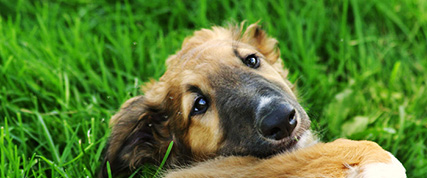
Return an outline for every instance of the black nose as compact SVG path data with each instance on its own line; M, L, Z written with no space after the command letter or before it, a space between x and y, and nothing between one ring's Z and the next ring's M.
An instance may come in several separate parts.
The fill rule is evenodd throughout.
M276 140L280 140L291 135L292 131L293 131L297 124L297 120L295 116L295 110L291 105L287 104L280 104L268 113L261 122L260 127L261 134L265 137L268 138Z

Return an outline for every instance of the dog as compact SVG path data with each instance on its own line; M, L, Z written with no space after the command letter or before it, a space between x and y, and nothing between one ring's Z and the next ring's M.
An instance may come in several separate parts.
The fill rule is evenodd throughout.
M277 40L267 35L258 24L250 24L245 31L242 25L231 25L227 28L217 27L196 31L194 35L185 39L180 50L166 60L167 69L163 76L157 81L152 80L142 87L144 95L131 98L123 104L119 112L110 119L112 129L100 178L107 176L107 161L113 176L127 176L137 169L147 164L160 165L166 153L169 145L173 140L173 145L165 164L166 170L164 177L321 177L360 177L368 172L371 176L379 166L372 168L365 165L380 164L388 165L384 170L402 173L403 166L390 154L374 143L365 141L338 140L330 143L319 143L310 129L310 121L305 111L298 101L295 88L287 79L288 72L284 67L277 44ZM323 166L335 163L335 166Z

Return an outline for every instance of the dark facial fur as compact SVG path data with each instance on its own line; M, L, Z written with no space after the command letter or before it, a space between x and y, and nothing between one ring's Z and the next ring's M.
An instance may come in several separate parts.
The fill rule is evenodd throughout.
M309 126L309 121L304 111L299 104L281 89L280 86L267 80L261 76L250 72L245 72L225 66L223 66L222 70L218 76L212 77L211 84L215 91L215 98L217 98L217 106L219 113L221 124L224 134L224 146L219 150L219 154L224 155L242 155L240 156L250 155L260 157L267 157L271 155L285 150L295 144L297 135L302 133L296 133L291 137L286 138L278 143L274 143L270 140L263 138L258 130L258 124L262 116L262 110L259 106L261 97L268 98L272 98L267 108L274 107L279 103L287 103L297 108L297 112L302 116L300 125Z

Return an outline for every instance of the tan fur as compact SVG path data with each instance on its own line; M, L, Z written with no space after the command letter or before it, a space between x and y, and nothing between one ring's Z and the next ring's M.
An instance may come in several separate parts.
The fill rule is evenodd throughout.
M190 168L178 169L167 173L166 178L243 178L247 177L258 178L283 178L304 177L309 178L326 177L343 178L347 176L350 169L355 169L374 162L390 163L391 157L382 148L375 143L368 141L353 141L342 139L329 143L320 143L308 148L300 149L290 153L286 153L278 155L270 159L262 160L251 157L234 157L220 158L202 163Z
M189 128L188 136L187 141L191 147L196 149L193 149L193 154L197 155L201 159L208 158L210 153L214 152L220 145L220 141L222 138L222 133L220 132L219 123L218 117L215 106L212 106L211 111L208 111L200 122L194 122L194 126Z

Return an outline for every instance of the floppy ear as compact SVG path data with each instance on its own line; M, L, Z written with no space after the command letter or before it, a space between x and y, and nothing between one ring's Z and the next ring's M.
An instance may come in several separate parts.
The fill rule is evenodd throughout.
M241 41L245 43L249 44L253 46L269 60L271 64L274 64L280 57L280 52L277 46L279 42L275 39L268 36L265 31L261 29L261 26L260 26L256 23L248 26L248 27L242 36Z
M145 96L137 96L125 102L118 113L114 115L110 121L110 126L112 126L112 131L107 148L105 159L100 173L100 177L108 177L106 163L109 162L111 171L114 176L131 173L132 171L146 163L158 164L161 161L171 140L169 130L167 126L168 117L160 107L155 105L151 102L147 102Z

